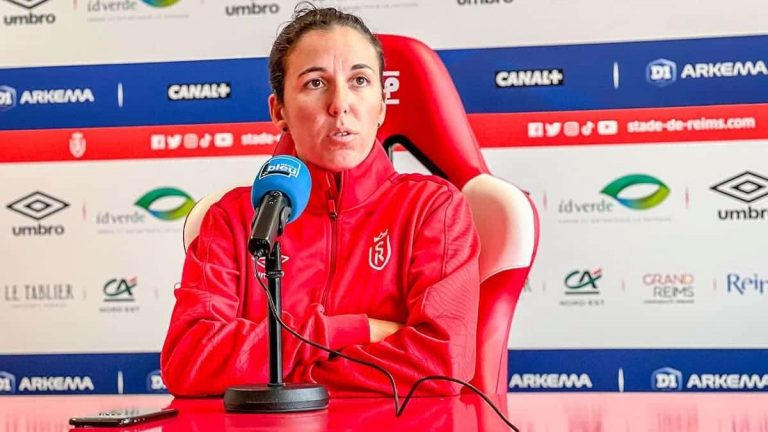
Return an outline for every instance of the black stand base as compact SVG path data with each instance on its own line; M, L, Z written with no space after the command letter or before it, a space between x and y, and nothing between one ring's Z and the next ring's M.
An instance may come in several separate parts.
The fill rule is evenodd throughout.
M248 385L231 387L226 390L224 398L225 411L245 413L268 413L308 411L324 409L328 407L328 394L324 386L313 384L284 384L280 386L256 385Z

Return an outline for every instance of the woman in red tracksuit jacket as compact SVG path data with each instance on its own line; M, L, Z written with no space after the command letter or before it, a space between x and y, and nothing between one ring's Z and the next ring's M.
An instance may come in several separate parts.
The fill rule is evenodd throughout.
M309 166L313 185L307 210L288 227L281 239L285 275L281 292L284 322L309 339L353 357L378 364L393 373L399 392L406 392L418 378L428 375L443 375L469 381L474 375L479 278L478 271L479 242L468 206L457 189L439 178L414 174L398 175L374 136L386 114L381 81L383 58L379 42L358 17L329 8L300 10L279 35L270 53L270 77L274 92L268 100L273 123L284 132L278 152L296 155ZM264 267L254 266L246 247L253 215L249 188L237 188L228 193L204 216L199 235L189 247L167 337L161 355L162 376L171 394L182 396L220 395L231 385L268 382L267 306L265 295L256 278ZM359 394L392 394L388 381L379 371L308 346L284 332L283 365L286 382L315 382L324 384L332 396ZM457 385L443 381L431 381L418 387L421 395L457 394Z

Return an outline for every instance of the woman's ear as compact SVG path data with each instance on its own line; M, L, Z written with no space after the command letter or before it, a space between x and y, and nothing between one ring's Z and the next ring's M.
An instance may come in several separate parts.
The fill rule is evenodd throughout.
M380 112L378 116L378 127L382 127L381 126L384 122L386 115L386 104L385 99L382 99L380 108Z
M288 130L288 125L284 115L283 104L279 102L276 95L273 93L269 95L268 101L270 114L273 124L280 130L284 132Z

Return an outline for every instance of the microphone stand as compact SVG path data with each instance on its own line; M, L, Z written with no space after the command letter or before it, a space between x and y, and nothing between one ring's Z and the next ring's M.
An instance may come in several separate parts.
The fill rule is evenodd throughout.
M297 412L324 409L328 407L328 393L324 386L317 384L292 384L283 382L281 328L269 305L267 305L269 346L269 374L270 380L268 384L246 385L229 387L226 391L224 397L225 409L231 412L254 413ZM281 298L282 260L279 242L275 242L271 251L267 256L265 262L266 276L268 280L268 290L273 300L277 314L282 314Z

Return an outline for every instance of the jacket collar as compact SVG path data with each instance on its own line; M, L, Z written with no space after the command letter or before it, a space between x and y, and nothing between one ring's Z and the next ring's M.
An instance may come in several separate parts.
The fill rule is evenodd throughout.
M356 167L335 174L308 161L303 161L309 169L312 180L312 189L307 210L317 212L341 213L362 204L378 190L382 184L396 174L393 166L379 141L375 142L369 155ZM274 155L283 154L296 156L295 146L290 135L284 133L281 138L275 150Z

